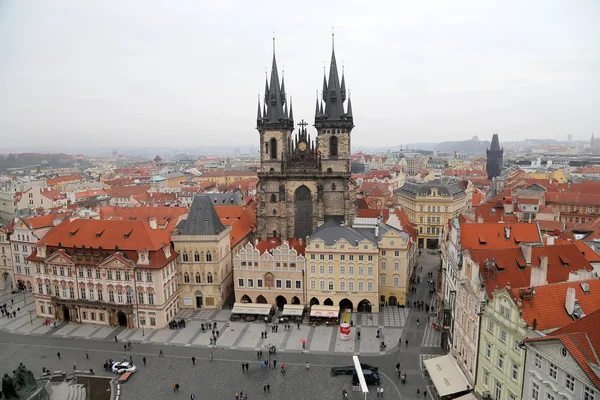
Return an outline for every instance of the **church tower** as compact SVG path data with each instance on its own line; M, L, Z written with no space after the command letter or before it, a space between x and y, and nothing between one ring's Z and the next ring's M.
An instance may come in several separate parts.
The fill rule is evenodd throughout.
M493 136L490 148L486 150L487 158L486 167L488 178L490 181L495 177L500 176L502 171L503 151L499 144L498 134L493 134Z
M275 237L284 240L288 238L306 238L329 217L335 217L341 222L350 223L356 214L356 188L350 177L350 132L353 126L351 104L345 112L343 104L346 99L344 76L340 84L334 53L330 73L329 84L325 81L323 99L326 105L318 102L315 123L317 130L317 141L312 140L307 130L307 123L303 121L298 124L300 128L297 135L293 136L294 122L291 101L288 109L283 79L279 81L274 49L270 81L265 82L264 104L259 101L257 115L257 129L260 135L260 168L258 172L259 181L257 193L257 232L260 239Z

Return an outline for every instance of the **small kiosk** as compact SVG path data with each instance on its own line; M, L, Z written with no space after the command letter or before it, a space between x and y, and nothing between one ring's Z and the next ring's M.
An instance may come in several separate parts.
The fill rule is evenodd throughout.
M339 306L316 305L312 305L310 313L309 324L313 324L318 325L322 324L331 325L337 325L339 317Z
M286 304L283 309L281 316L280 322L284 323L287 322L292 322L299 323L302 321L304 313L304 305Z

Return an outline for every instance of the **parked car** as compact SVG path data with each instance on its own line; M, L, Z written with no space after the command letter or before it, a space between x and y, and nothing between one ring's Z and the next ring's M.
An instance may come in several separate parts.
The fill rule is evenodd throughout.
M112 365L112 371L113 373L122 374L126 372L130 372L133 373L137 370L136 366L128 362L117 362Z
M335 376L344 375L351 375L355 372L355 368L353 364L352 366L338 367L333 367L331 370L331 375ZM369 370L377 372L379 367L375 367L367 364L361 364L361 368L364 370Z
M375 371L370 370L366 369L363 369L363 375L365 379L366 384L368 385L372 385L376 386L380 385L380 378L377 372ZM355 372L353 375L352 381L353 385L357 385L359 384L359 380L358 376Z

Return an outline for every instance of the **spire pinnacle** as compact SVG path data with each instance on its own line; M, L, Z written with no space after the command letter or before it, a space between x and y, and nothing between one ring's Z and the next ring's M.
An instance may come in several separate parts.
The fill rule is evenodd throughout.
M351 94L349 90L348 97L348 102L346 116L349 117L353 117L353 114L351 100Z
M316 117L320 116L319 105L319 100L318 89L316 92L316 100L315 117Z
M334 34L335 36L334 31L334 27L332 27L332 49L334 49Z
M293 115L292 100L292 96L290 96L289 107L289 120L293 121L294 120Z
M275 56L275 31L273 31L273 38L272 36L273 44L273 53Z
M261 121L262 119L261 109L260 98L260 93L258 93L258 104L257 117L257 121Z

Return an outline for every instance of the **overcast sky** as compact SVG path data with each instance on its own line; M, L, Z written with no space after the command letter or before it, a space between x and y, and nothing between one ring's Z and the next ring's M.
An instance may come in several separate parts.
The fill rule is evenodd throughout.
M284 66L287 93L292 95L296 122L303 118L313 124L316 90L321 88L324 64L331 57L331 31L334 26L337 63L345 65L347 87L352 95L354 117L353 146L397 145L401 143L468 139L477 134L482 141L498 131L502 141L536 138L564 139L571 132L575 139L588 139L593 131L600 135L600 4L598 0L562 1L354 1L182 1L62 0L56 1L0 0L0 149L34 145L56 147L57 143L106 146L148 146L259 145L255 128L257 94L264 90L265 68L271 66L273 30L276 37L276 54L279 67Z

